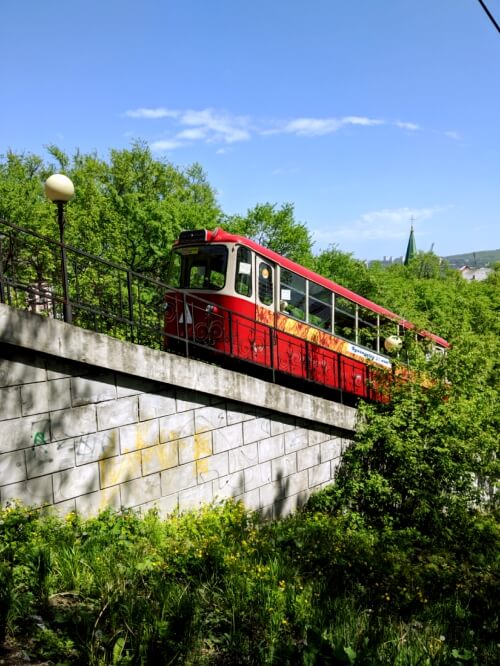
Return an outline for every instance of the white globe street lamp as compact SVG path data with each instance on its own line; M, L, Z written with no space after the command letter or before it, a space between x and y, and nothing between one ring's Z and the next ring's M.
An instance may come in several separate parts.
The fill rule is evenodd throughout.
M402 347L403 343L402 339L398 336L392 335L386 338L384 342L384 346L386 350L390 353L395 353L400 351Z
M62 174L54 174L48 178L45 183L45 194L49 200L55 203L67 203L74 195L74 186L71 180L66 176Z
M64 206L74 195L74 186L71 180L66 176L62 174L53 174L45 181L45 194L49 200L56 204L57 208L57 219L59 228L63 285L63 313L64 321L68 323L72 323L72 311L71 304L69 300L69 290L67 268L66 254L64 240L64 229L65 225Z

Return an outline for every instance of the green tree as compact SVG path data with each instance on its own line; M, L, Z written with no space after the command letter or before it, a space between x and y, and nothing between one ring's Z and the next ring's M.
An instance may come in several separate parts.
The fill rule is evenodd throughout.
M257 205L248 211L246 216L232 216L225 219L224 227L229 231L252 239L261 245L305 266L311 266L313 261L311 236L305 224L295 220L293 204L287 203L278 208L276 204L266 203Z
M351 253L342 252L336 245L332 245L327 249L322 251L315 257L314 266L314 270L321 275L330 279L345 287L354 291L367 298L371 298L376 292L376 285L373 277L366 265L365 262L355 259Z
M10 151L0 157L0 218L8 220L29 228L35 225L40 232L54 233L57 228L54 215L50 205L43 196L41 185L50 174L50 170L40 157L32 154L20 154Z
M201 167L197 164L181 169L154 158L148 146L136 141L129 149L111 150L109 162L93 154L85 154L78 151L70 157L56 146L48 146L47 151L54 161L46 164L39 156L10 153L0 160L0 217L57 238L54 207L44 198L43 185L46 178L55 171L63 172L71 178L75 185L75 197L66 207L66 241L78 248L158 278L164 278L171 244L182 229L201 227L214 228L221 217L214 190L209 184Z
M361 406L361 418L355 445L346 453L337 485L331 489L332 507L356 511L379 527L389 524L404 528L414 528L425 534L434 534L455 528L469 514L495 498L487 493L498 481L498 359L499 321L498 270L483 282L467 282L456 272L434 262L435 272L423 276L419 259L428 260L420 254L408 266L374 267L369 269L378 290L378 300L416 323L446 337L451 345L446 356L424 359L417 346L409 350L413 355L413 381L396 381L390 403ZM431 380L424 383L418 379L425 375Z

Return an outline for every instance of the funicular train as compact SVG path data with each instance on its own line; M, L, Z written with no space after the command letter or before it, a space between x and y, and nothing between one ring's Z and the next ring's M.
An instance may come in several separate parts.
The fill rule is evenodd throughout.
M215 231L199 230L182 232L173 247L168 278L169 291L165 298L165 337L167 350L209 351L211 360L219 360L232 367L258 369L273 373L273 377L292 378L309 386L337 392L344 402L360 399L387 400L386 386L391 380L394 356L399 354L405 334L415 336L434 352L443 353L449 345L446 340L426 331L417 331L412 324L390 311L246 238L217 229Z

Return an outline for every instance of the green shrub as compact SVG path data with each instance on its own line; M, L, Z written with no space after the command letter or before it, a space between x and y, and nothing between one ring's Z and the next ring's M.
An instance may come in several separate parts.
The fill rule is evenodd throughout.
M413 528L376 527L363 515L351 510L338 513L308 509L280 521L264 522L235 502L161 520L154 511L142 517L132 512L106 512L86 521L71 513L64 521L20 506L0 510L1 575L5 581L5 621L10 640L18 640L33 658L61 663L118 664L397 664L494 664L497 658L498 530L492 515L472 514L455 541L448 535L445 545ZM318 508L332 492L326 491L310 503Z

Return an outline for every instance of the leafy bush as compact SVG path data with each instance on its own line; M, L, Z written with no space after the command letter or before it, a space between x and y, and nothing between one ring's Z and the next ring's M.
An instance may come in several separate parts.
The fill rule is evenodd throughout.
M496 657L498 553L498 529L491 515L473 515L456 540L448 538L446 547L412 528L377 527L359 513L306 510L281 521L264 522L235 502L161 520L154 511L141 517L129 511L104 513L86 521L71 513L64 521L20 506L0 510L1 575L8 581L5 611L8 636L22 642L31 657L67 664L293 664L454 663L494 664ZM322 493L311 503L324 504L329 493Z

